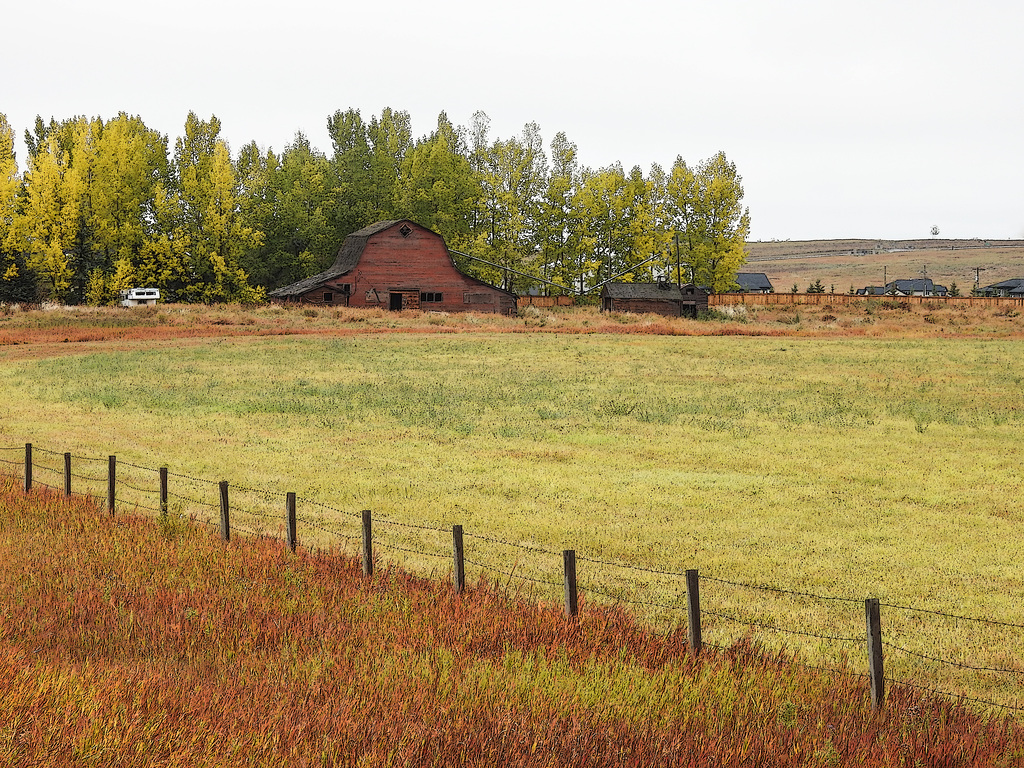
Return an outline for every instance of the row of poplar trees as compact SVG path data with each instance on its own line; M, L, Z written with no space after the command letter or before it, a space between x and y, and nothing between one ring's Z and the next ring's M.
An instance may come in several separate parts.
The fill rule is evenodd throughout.
M273 289L326 269L346 235L379 220L408 218L443 235L462 269L510 290L583 293L610 278L639 281L661 277L704 285L719 293L730 288L743 259L750 221L737 168L721 153L692 167L678 157L668 171L655 164L646 176L636 167L627 173L619 163L599 170L579 166L576 145L559 132L545 150L538 125L529 122L518 137L491 140L488 116L478 111L468 127L455 127L442 112L432 133L414 140L409 113L387 109L367 122L353 109L328 117L333 155L321 153L301 133L279 154L249 142L233 158L216 117L205 121L190 112L182 136L173 141L125 113L107 121L78 117L60 122L38 120L24 135L28 167L18 170L13 129L0 114L0 301L40 301L99 304L114 303L121 288L159 287L167 301L259 303Z

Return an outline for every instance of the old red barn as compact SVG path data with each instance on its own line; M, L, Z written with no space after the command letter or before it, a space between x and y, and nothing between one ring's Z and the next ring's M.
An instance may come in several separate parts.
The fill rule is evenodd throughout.
M462 273L457 269L441 236L434 232L409 220L390 220L377 223L348 235L338 253L334 265L326 271L269 293L271 300L357 307L380 307L392 310L414 309L448 311L470 311L512 314L516 311L516 295Z

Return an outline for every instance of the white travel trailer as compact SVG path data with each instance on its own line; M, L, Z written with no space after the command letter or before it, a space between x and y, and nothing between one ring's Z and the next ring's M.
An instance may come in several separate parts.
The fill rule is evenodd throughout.
M159 289L151 288L133 288L119 291L121 301L119 305L127 307L150 305L155 305L160 297Z

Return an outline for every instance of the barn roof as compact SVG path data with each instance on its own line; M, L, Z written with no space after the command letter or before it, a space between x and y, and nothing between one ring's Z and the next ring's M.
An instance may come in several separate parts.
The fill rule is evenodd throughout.
M676 284L668 282L658 283L633 283L613 282L605 284L602 290L602 295L615 299L626 300L671 301L683 301L683 296L681 290Z
M347 236L338 252L334 263L328 270L270 292L268 296L284 298L302 295L328 281L348 273L356 267L368 241L371 236L390 228L404 220L384 220L363 228Z

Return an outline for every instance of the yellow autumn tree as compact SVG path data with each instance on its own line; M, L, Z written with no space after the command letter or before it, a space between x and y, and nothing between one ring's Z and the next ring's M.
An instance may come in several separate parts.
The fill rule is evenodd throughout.
M60 124L52 123L29 159L28 180L24 204L13 224L13 244L25 253L29 265L38 276L48 297L63 302L77 297L83 292L90 267L90 246L86 222L89 183L95 150L96 122L79 117Z
M19 287L25 284L29 277L24 261L19 259L20 252L16 247L12 235L17 206L19 190L21 185L14 147L14 133L5 115L0 114L0 301L16 300L22 298L19 294Z

